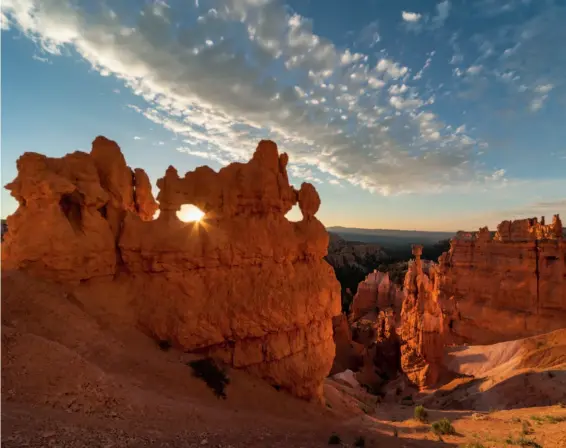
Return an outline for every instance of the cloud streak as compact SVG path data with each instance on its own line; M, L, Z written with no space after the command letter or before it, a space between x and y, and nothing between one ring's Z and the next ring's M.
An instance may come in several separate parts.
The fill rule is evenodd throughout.
M246 159L260 138L271 138L292 156L291 160L307 178L336 182L345 181L373 192L384 194L469 186L478 183L499 182L503 179L483 167L476 157L479 140L463 132L456 133L426 107L434 101L412 84L411 68L386 56L373 63L368 54L340 50L330 41L313 33L311 22L273 0L218 0L206 11L192 9L191 21L176 22L182 11L175 5L159 1L147 5L138 17L122 17L107 7L96 13L56 0L3 0L2 11L14 26L52 55L62 55L72 48L103 76L112 75L122 80L131 91L146 101L144 106L130 105L131 109L178 135L182 141L181 151L223 163ZM450 15L450 1L438 3L432 23L440 27Z

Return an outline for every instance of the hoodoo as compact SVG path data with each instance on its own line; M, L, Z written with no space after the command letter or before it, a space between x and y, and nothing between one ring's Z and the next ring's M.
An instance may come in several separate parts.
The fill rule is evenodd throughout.
M152 195L148 177L143 170L129 168L117 144L103 137L96 137L91 153L76 152L58 159L28 152L18 159L18 177L7 186L20 205L9 219L2 254L3 271L23 270L31 275L58 282L68 288L98 277L113 277L129 286L123 289L132 292L131 305L142 327L155 338L188 351L194 351L218 358L230 365L244 369L302 398L318 400L322 398L322 384L332 365L335 349L332 334L332 318L340 313L340 286L331 268L323 259L327 252L329 234L315 216L320 205L319 195L311 184L303 183L298 191L289 184L286 167L288 156L280 153L272 141L261 141L249 163L234 163L216 172L205 166L180 177L172 166L158 182L158 206ZM193 204L206 214L201 222L183 223L175 215L183 204ZM303 215L300 222L288 222L285 215L297 202ZM152 219L157 207L161 210L158 219Z

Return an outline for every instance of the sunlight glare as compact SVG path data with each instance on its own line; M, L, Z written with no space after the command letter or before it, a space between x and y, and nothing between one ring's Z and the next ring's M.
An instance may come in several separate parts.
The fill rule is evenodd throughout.
M199 209L195 205L186 204L181 206L181 209L176 213L179 219L184 222L199 222L203 218L205 214Z

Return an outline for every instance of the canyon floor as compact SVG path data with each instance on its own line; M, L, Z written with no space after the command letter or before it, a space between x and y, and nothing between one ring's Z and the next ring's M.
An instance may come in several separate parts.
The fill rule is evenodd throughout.
M435 391L426 391L415 399L428 407L429 423L445 417L452 421L457 434L440 438L431 432L431 425L413 420L414 407L391 403L378 403L376 397L329 379L325 385L326 405L303 402L238 370L228 369L230 383L226 389L227 399L216 398L204 382L194 377L187 363L196 357L173 349L164 350L136 327L126 283L117 280L88 281L70 292L17 272L2 275L2 445L6 447L30 446L155 447L326 447L332 434L339 435L342 446L354 446L357 439L363 436L366 447L507 446L509 442L525 446L566 447L566 407L545 405L566 393L566 329L518 342L454 349L447 358L454 368L466 374Z

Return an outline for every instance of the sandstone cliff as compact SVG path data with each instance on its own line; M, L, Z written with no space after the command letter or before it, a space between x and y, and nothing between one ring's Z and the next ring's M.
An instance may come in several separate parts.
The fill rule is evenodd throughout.
M451 240L451 249L440 257L438 265L432 263L424 270L420 258L422 248L414 247L415 260L410 267L405 280L405 295L399 331L402 342L402 367L412 381L421 387L436 384L442 372L443 346L454 344L489 344L528 337L566 327L566 243L563 238L560 218L556 215L551 225L546 225L535 218L501 223L494 237L486 227L475 233L460 232Z
M332 317L340 313L340 287L330 267L323 259L327 252L328 234L315 216L321 202L313 185L304 183L298 191L289 185L286 168L288 155L279 153L274 142L262 141L249 163L234 163L216 172L207 167L200 167L180 178L172 166L158 182L159 218L151 220L157 208L147 176L142 170L129 168L117 144L103 137L96 137L90 154L77 152L58 159L27 152L18 161L18 177L7 186L21 206L8 220L9 229L2 249L2 269L7 270L24 270L36 276L58 281L68 288L97 277L118 275L133 293L132 306L142 327L157 340L166 340L182 349L214 356L235 367L245 369L303 398L321 399L322 383L330 370L335 350L332 334ZM182 223L175 214L186 203L197 205L206 215L200 223ZM284 216L298 202L304 220L290 223Z
M404 296L403 291L390 280L388 273L374 271L368 275L364 281L359 284L350 309L350 320L356 321L370 311L381 310L392 308L398 313L400 312Z
M459 235L451 241L451 249L439 259L438 297L447 316L451 343L488 344L527 337L566 327L566 242L562 236L562 224L557 214L550 225L544 225L544 217L540 224L536 218L501 223L493 239L487 227L472 235Z

